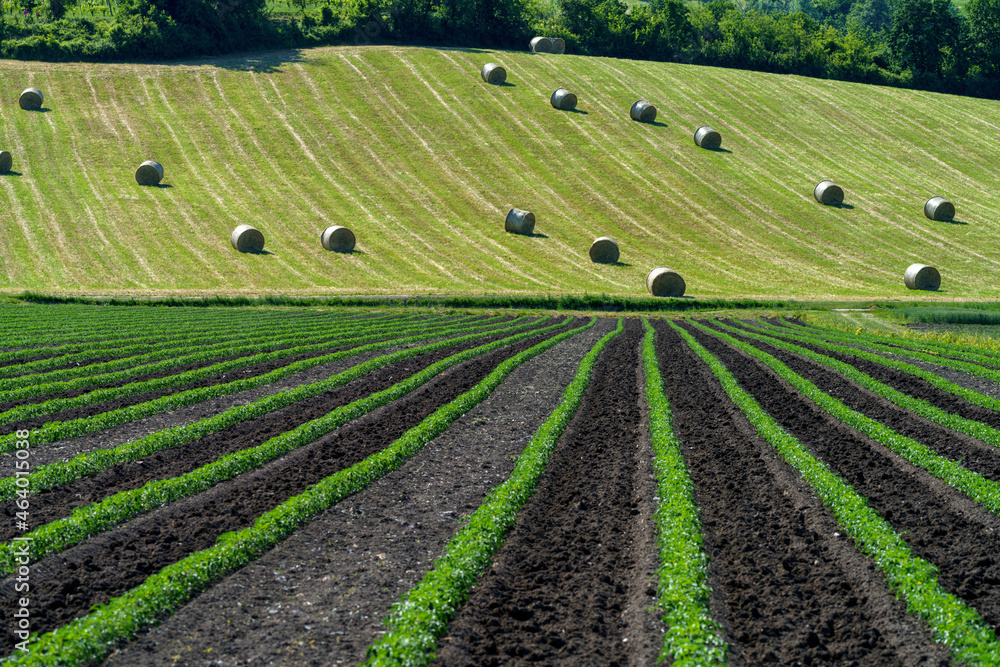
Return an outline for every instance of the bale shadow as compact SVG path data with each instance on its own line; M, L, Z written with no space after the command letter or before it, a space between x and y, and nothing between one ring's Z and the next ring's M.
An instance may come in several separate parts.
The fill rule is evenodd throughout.
M963 221L952 219L947 219L945 220L941 220L941 222L944 222L948 224L959 225L965 225L969 224Z
M516 84L511 83L506 81L500 84L493 84L498 86L499 87L516 87Z
M584 115L590 115L586 111L578 109L570 109L566 110L563 111Z
M161 188L160 189L166 188L170 188L174 187L170 184L160 183L159 184L155 184L151 187Z
M667 124L659 121L647 121L649 122L644 122L643 124L652 126L657 127L669 127Z
M51 109L47 107L40 107L36 109L23 109L24 111L42 113L47 113L51 111Z
M276 254L272 252L265 249L258 251L247 251L240 254L260 255L263 256L274 255Z
M1 176L12 176L19 177L23 175L21 174L23 173L12 170L10 170L1 174L0 175Z
M852 210L855 208L853 205L842 203L833 206L839 209Z
M364 251L356 249L352 249L347 251L329 251L335 255L367 255Z
M718 147L720 148L713 148L705 149L712 152L732 154L732 151L724 148Z
M546 235L541 233L534 232L532 232L528 234L524 234L524 236L527 236L533 238L541 238L545 239L550 238Z

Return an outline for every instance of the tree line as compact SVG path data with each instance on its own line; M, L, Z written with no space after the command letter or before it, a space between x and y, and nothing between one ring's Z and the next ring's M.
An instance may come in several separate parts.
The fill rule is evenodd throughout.
M51 60L149 60L323 44L390 42L417 44L523 49L534 34L564 38L570 53L720 66L913 88L1000 99L1000 0L969 0L961 10L949 0L652 0L628 6L621 0L326 0L318 5L309 0L293 0L301 12L277 15L267 0L107 0L108 17L97 19L70 15L77 0L1 0L6 11L0 14L0 57Z

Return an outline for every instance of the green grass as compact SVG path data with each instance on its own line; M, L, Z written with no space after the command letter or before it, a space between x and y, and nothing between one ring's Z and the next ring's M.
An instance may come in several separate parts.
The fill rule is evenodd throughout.
M28 84L44 90L46 113L26 113L13 104L0 106L4 148L14 153L14 173L0 177L0 237L0 292L188 296L223 294L593 295L644 296L644 275L655 266L668 265L684 274L690 296L818 299L917 298L931 301L993 298L1000 257L985 250L1000 241L1000 204L993 195L997 135L990 124L997 102L788 76L672 64L512 52L372 46L327 48L161 65L6 62L0 99L13 100ZM944 277L941 292L914 294L901 284L905 267L916 261L937 266ZM227 243L230 230L244 222L263 230L269 255L240 255ZM318 235L330 224L348 224L359 238L356 253L344 255L322 251ZM623 248L620 265L593 265L586 254L592 239L612 235ZM929 221L921 213L924 200L939 193L956 203L958 225ZM812 198L813 186L828 177L844 186L850 208L821 207ZM503 218L512 206L535 212L537 237L504 234ZM136 165L150 157L161 161L166 173L163 188L139 187L132 178ZM698 150L691 134L706 123L723 133L723 152ZM632 123L627 109L640 96L659 107L658 125ZM547 97L561 85L578 94L580 114L552 110ZM486 86L477 72L489 60L506 66L510 87Z

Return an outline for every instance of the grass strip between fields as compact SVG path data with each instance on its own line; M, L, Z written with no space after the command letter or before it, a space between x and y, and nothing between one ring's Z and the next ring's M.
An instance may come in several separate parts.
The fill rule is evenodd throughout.
M916 466L924 469L950 486L965 494L995 515L1000 516L1000 484L939 455L924 444L896 432L883 424L856 411L819 389L816 385L799 375L773 356L722 332L713 330L692 321L698 329L725 342L762 362L806 397L832 416L886 447Z
M71 398L56 398L39 403L22 405L0 413L0 424L8 424L35 417L153 391L175 388L251 366L358 342L376 335L386 336L394 333L392 325L370 328L356 325L345 331L315 335L303 343L297 335L269 341L265 338L230 347L224 356L243 355L238 358L151 380L139 381L108 388L99 389ZM143 369L128 369L99 376L82 377L73 380L0 393L0 401L17 400L43 394L91 387L169 368L174 361L169 360L154 364ZM189 356L183 363L209 360L220 356L217 349ZM336 336L342 333L355 334L350 338L337 340ZM363 336L357 336L357 329L365 330Z
M754 331L761 331L770 335L815 345L831 351L855 357L916 376L927 381L938 389L959 397L969 402L991 410L1000 411L1000 401L949 381L935 373L900 360L887 358L877 354L856 348L830 343L824 340L809 337L786 334L782 331L773 331L767 328L754 326L748 323L741 323L741 326Z
M424 333L406 338L385 339L384 335L369 336L351 341L342 341L343 344L358 344L358 347L298 361L281 367L262 375L175 393L150 401L64 422L50 422L37 429L32 430L31 439L33 447L106 429L124 423L214 398L263 386L310 368L371 351L481 329L485 324L478 322L461 328L451 328L444 326L429 328ZM15 434L0 436L0 453L14 452L16 440ZM526 316L513 320L509 323L521 327L531 326ZM513 329L509 326L501 330L491 329L474 335L491 335Z
M519 457L509 478L489 492L481 505L469 518L467 523L449 542L443 555L435 561L432 569L404 597L384 623L392 629L368 649L365 665L423 665L433 659L438 637L444 633L455 612L467 597L467 592L503 543L504 535L515 523L518 511L533 494L555 444L576 411L590 382L592 370L601 352L612 339L624 330L620 317L616 329L602 337L582 360L573 379L564 391L559 404L537 431Z
M88 359L107 356L103 353L72 355L18 365L26 374L0 379L0 402L19 400L32 396L112 382L212 359L244 353L255 345L258 349L271 349L332 339L358 329L382 330L403 324L411 318L397 319L383 318L363 322L313 323L309 326L269 326L250 331L243 330L222 335L217 333L206 336L199 335L176 340L176 344L138 351L148 345L120 347L114 350L115 359L91 364L79 364ZM72 362L73 367L45 370ZM83 377L94 378L83 383L78 382Z
M597 321L595 317L587 324L552 337L504 361L476 386L440 408L385 449L346 469L337 472L259 517L252 527L221 535L213 547L196 553L165 568L137 587L103 605L95 606L91 613L45 635L29 646L30 652L9 657L6 665L77 665L99 660L118 643L130 638L161 614L176 609L194 594L250 562L279 543L317 514L397 468L428 442L441 433L456 419L480 403L517 367L568 338L593 327Z
M870 391L905 409L913 412L944 427L969 435L991 445L1000 447L1000 431L984 423L964 418L941 409L925 401L903 393L877 380L846 363L808 349L773 337L726 325L714 320L714 325L727 331L769 344L789 352L809 359L836 371Z
M57 485L67 483L118 464L139 459L165 449L179 445L274 411L310 397L335 389L377 369L420 354L436 351L481 337L522 328L516 326L505 330L473 334L457 339L452 339L398 351L366 361L329 378L270 395L248 404L236 406L218 414L184 425L168 428L110 449L100 449L80 454L69 460L36 467L32 474L0 479L0 502L16 497L26 497ZM402 339L396 342L404 343L412 339Z
M345 424L397 399L418 388L443 371L460 363L534 336L548 334L569 324L573 320L567 319L562 323L521 333L452 355L383 390L335 409L322 417L309 421L253 447L230 453L197 469L174 478L149 482L140 488L120 492L89 505L75 509L70 516L39 527L24 536L29 538L29 563L63 550L140 514L163 505L206 490L217 484L254 469L313 441ZM0 545L0 573L8 574L16 571L19 564L11 544Z
M1000 664L1000 646L994 633L977 612L941 587L937 579L937 569L930 563L914 555L908 545L878 513L848 484L817 459L795 438L789 434L740 386L731 372L688 333L675 324L667 321L709 367L733 402L741 409L760 436L775 448L789 465L799 472L821 500L833 513L838 523L855 542L861 552L872 558L886 577L890 587L905 599L908 610L926 620L936 639L951 648L955 659L971 664L988 665Z
M693 487L673 425L672 411L665 393L654 342L654 330L645 318L646 333L643 343L643 359L654 467L657 479L659 501L654 517L658 529L659 567L658 603L664 611L663 619L667 627L659 660L672 659L674 665L725 665L728 647L721 636L722 630L712 617L708 604L711 593L708 583L707 558L702 549L702 531Z

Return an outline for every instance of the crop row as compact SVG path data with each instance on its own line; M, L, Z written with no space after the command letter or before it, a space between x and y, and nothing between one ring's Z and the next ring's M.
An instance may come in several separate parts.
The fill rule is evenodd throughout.
M189 405L206 400L266 385L307 369L358 354L445 336L462 334L471 331L483 331L481 322L455 327L425 327L422 334L386 339L384 335L367 336L340 342L344 345L357 345L358 347L298 361L281 367L259 376L178 392L142 403L101 413L91 417L85 417L62 422L50 422L32 432L32 439L36 446L105 429L151 415ZM0 437L0 452L13 452L15 439L12 434ZM513 321L518 326L531 326L523 317Z
M242 566L282 540L318 513L352 493L356 493L380 477L395 469L425 444L442 432L456 419L483 400L520 364L595 324L594 319L588 325L556 335L503 362L475 387L439 409L386 448L354 465L330 476L258 518L252 527L221 536L214 547L196 553L160 571L141 585L97 608L90 614L41 637L32 647L30 653L15 656L9 664L79 664L102 657L111 646L129 637L160 614L171 610L214 581ZM361 400L368 409L384 398L394 400L383 393ZM483 347L498 348L513 341L506 339Z

